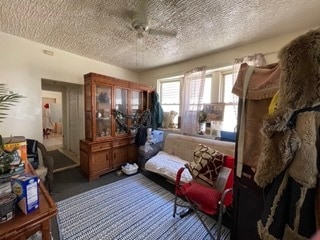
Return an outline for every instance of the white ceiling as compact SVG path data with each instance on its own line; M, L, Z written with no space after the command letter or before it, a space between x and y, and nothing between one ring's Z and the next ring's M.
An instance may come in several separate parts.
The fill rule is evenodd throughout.
M142 41L138 41L137 32L130 27L132 11L137 11L139 4L139 0L0 0L0 31L8 33L85 57L139 72L209 54L233 47L299 30L314 27L320 25L320 0L150 0L146 0L146 11L149 28L177 33L176 37L153 35L144 32Z

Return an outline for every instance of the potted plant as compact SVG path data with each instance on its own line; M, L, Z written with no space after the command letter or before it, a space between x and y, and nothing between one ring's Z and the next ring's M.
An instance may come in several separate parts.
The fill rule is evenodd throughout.
M15 105L15 103L19 102L21 98L25 97L17 93L14 93L6 88L6 85L2 83L0 83L0 123L4 121L3 120L7 115L8 114L4 112L7 111L11 108L10 107Z
M17 93L14 93L6 88L6 84L0 83L0 123L4 121L3 120L7 115L6 110L7 112L10 108L10 107L15 105L15 103L19 102L22 97L23 99L23 96ZM14 162L14 165L18 160L19 162L19 156L17 152L17 148L12 149L14 150L9 151L5 150L3 140L1 134L0 136L0 174L8 173L12 170L11 166Z

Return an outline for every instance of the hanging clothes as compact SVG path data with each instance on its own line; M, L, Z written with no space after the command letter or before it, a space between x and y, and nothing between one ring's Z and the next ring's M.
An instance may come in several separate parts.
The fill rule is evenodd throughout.
M279 64L276 63L258 67L250 66L246 63L241 64L237 79L233 88L232 92L240 97L241 103L240 114L242 117L238 123L240 128L239 133L237 156L237 176L241 177L243 164L255 169L261 153L262 143L262 137L260 131L264 117L268 114L268 107L273 97L279 89L279 85L280 73ZM240 139L242 135L242 141Z
M319 62L320 56L320 29L309 32L295 39L282 49L279 54L281 73L277 106L274 112L264 120L261 131L263 138L262 151L258 163L254 179L259 186L265 188L266 199L264 210L258 225L258 231L261 239L271 239L294 240L309 239L316 231L316 200L316 193L320 147L320 138L319 134L320 122L319 102L320 98L320 66Z
M151 126L153 130L155 130L162 127L163 115L163 110L161 105L159 101L159 95L156 91L152 92L152 97L151 95L152 102L152 106L151 110L152 114L152 121Z

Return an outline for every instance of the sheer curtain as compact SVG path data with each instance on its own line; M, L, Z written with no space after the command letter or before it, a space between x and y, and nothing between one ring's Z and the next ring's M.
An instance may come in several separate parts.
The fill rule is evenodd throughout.
M205 78L206 71L206 67L202 66L185 73L182 84L181 105L181 132L185 134L197 134L199 129L199 125L197 117L200 110L202 110L203 104L203 97Z

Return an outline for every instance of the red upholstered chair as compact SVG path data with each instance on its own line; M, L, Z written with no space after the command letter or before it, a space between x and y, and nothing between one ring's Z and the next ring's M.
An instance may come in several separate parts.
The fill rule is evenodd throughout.
M190 182L181 184L180 179L181 175L185 168L180 169L177 174L175 189L175 196L173 216L179 215L181 218L185 216L193 210L204 226L210 236L215 239L198 212L199 210L203 212L208 215L214 216L214 215L218 214L218 221L217 240L219 240L221 235L222 217L225 209L232 204L232 192L233 180L234 158L229 156L224 156L224 163L222 168L220 169L218 177L215 183L216 188L203 185L193 180ZM186 204L180 204L176 201L179 196L187 200ZM177 206L188 208L188 210L177 214ZM188 168L187 164L186 166L187 170Z

